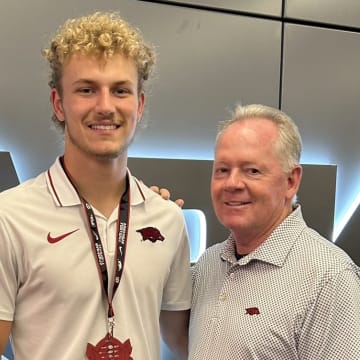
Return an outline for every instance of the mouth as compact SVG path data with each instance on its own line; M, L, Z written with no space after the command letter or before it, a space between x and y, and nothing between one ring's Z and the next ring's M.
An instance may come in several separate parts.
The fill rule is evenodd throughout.
M89 128L93 130L100 130L109 131L118 129L120 126L121 125L111 124L93 124L95 125L90 125Z
M242 206L250 204L250 202L240 201L225 201L225 205L230 206Z

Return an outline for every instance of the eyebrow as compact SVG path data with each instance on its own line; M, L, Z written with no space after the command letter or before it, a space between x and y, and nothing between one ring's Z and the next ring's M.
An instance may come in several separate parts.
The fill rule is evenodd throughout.
M73 82L73 85L84 84L92 85L96 85L98 82L94 80L83 78L82 78ZM111 86L128 85L135 85L137 84L133 84L130 80L119 80L121 81L117 81L111 84Z

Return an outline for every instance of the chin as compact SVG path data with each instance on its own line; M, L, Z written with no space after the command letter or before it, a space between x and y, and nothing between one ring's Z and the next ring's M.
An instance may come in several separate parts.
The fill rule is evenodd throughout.
M115 149L108 149L101 151L94 151L91 153L97 157L97 158L107 160L112 160L117 158L121 156L125 153L126 153L127 148L120 148Z
M239 223L239 221L229 221L229 219L226 220L228 221L222 221L222 223L225 227L231 231L237 232L242 231L248 228L249 228L249 224Z
M120 156L119 153L102 153L100 154L98 153L94 156L99 160L114 160L118 158Z

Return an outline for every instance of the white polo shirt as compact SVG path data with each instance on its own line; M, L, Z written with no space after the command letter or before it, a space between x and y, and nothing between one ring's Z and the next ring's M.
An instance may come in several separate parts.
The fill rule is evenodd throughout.
M255 360L360 360L360 270L342 250L305 225L299 206L280 225L263 244L246 256L237 261L235 257L235 247L232 237L222 243L214 245L205 252L193 268L193 297L190 324L190 351L189 360Z
M0 319L13 321L12 336L16 360L85 359L87 343L96 345L107 333L107 306L90 241L87 220L78 195L68 180L58 159L49 171L0 194ZM189 261L189 247L185 224L181 209L174 202L163 200L129 174L130 182L130 210L128 240L123 275L118 289L113 300L116 324L113 335L123 342L130 339L133 348L132 355L134 360L158 360L160 356L159 310L184 310L190 308L191 284ZM104 250L109 274L112 280L118 210L114 210L113 214L107 219L93 208ZM147 227L157 228L164 240L151 241L144 239L140 230Z

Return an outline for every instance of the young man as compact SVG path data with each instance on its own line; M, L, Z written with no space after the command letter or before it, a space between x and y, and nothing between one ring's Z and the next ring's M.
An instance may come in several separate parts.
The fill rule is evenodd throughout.
M51 67L51 98L54 114L53 119L64 134L64 154L58 158L49 170L11 190L0 194L0 354L11 332L16 360L97 359L141 359L158 360L160 356L160 330L167 345L183 359L187 359L187 331L191 292L188 239L181 210L176 204L164 200L133 177L127 167L127 154L143 112L145 100L144 83L150 75L155 59L153 49L145 43L139 31L128 24L115 13L97 13L67 21L59 30L44 53Z
M193 296L190 322L189 359L194 360L272 359L283 360L326 360L337 359L360 360L360 270L342 250L307 226L303 219L300 206L294 202L301 181L302 169L299 163L301 152L301 139L297 127L289 117L281 111L261 105L250 105L237 108L232 120L226 122L217 137L211 184L211 191L214 210L220 222L231 231L227 240L208 249L193 267Z

